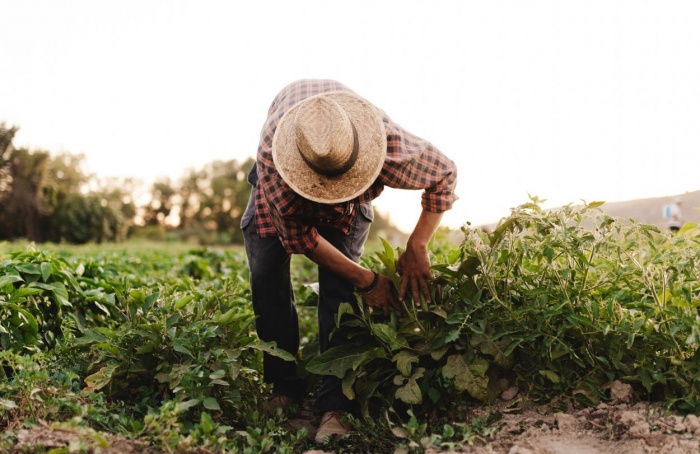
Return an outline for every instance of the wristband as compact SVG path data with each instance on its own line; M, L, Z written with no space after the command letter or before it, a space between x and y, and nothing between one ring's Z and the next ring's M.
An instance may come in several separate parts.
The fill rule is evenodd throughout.
M366 287L362 288L357 288L357 291L363 294L366 294L370 292L377 286L379 279L379 275L377 272L373 271L374 277L372 283Z

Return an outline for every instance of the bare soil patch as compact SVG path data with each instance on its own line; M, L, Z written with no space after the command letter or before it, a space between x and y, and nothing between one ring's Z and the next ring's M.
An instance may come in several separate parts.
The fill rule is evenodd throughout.
M554 413L542 414L536 411L526 411L519 414L505 414L499 424L497 435L487 445L464 448L460 452L474 453L535 454L634 454L642 453L679 454L700 452L700 419L694 415L684 416L665 414L658 406L639 403L634 405L624 404L611 405L601 404L593 408L587 408L564 413Z
M498 410L503 417L493 425L497 430L495 434L483 443L451 452L482 454L632 454L648 453L669 454L687 454L700 452L700 418L694 415L683 416L666 412L657 404L634 402L630 387L616 382L611 391L612 403L602 403L595 407L576 409L564 412L553 411L549 408L532 406L514 410L513 400L501 401L497 405L474 407L466 419L484 416ZM68 428L46 424L32 428L20 430L17 434L17 443L12 453L41 452L41 448L46 449L80 447L92 453L109 454L125 453L156 454L162 452L152 448L145 440L131 440L112 435L79 428ZM314 436L319 415L305 404L297 416L288 422L293 429L306 428L310 438ZM212 454L217 451L201 449L179 451L183 454ZM324 450L313 450L304 454L321 454ZM429 449L425 453L434 454L440 451Z

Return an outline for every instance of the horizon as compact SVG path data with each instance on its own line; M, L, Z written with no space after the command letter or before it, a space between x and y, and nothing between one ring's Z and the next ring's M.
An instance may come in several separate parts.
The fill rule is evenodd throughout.
M700 159L700 30L694 18L700 17L700 1L638 2L633 0L576 2L541 1L470 3L453 0L435 3L361 0L345 7L341 21L333 5L321 0L294 2L272 0L251 4L138 1L105 2L40 0L3 5L4 23L0 33L6 69L0 73L0 121L20 127L14 146L86 155L85 170L103 177L134 177L148 185L159 177L180 178L189 167L198 168L211 161L253 158L268 105L281 87L298 78L334 78L381 108L402 127L431 142L457 163L459 173L456 206L443 217L443 224L452 227L490 224L509 214L511 208L528 201L528 194L547 200L545 208L598 200L611 202L679 194L695 190ZM420 192L388 190L374 204L404 231L411 231L420 213Z

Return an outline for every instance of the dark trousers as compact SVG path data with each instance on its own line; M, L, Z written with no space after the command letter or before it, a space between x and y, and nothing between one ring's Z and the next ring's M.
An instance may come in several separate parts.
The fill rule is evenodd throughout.
M290 273L290 257L277 236L260 238L257 234L254 218L254 193L252 195L242 221L242 225L250 272L250 282L258 336L265 342L275 341L278 347L296 356L299 349L299 325ZM332 347L346 343L347 339L340 333L331 334L335 326L335 319L340 303L347 302L355 304L354 287L347 280L319 266L318 336L321 353ZM359 212L349 234L330 228L318 228L319 234L346 256L356 262L360 259L373 217L371 204L359 205ZM296 363L263 354L264 381L273 384L273 392L301 398L305 392L305 383L298 373ZM357 406L342 393L341 380L333 376L323 376L321 387L316 399L317 408L323 412L334 410L355 411Z

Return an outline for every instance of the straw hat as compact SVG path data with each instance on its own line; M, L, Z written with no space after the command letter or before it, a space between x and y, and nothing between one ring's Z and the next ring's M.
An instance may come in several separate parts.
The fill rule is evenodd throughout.
M381 114L372 104L352 92L339 92L322 93L306 99L293 106L281 119L274 136L272 147L272 157L278 172L286 183L298 194L309 200L329 204L339 203L355 198L371 186L381 171L386 153L386 135Z

